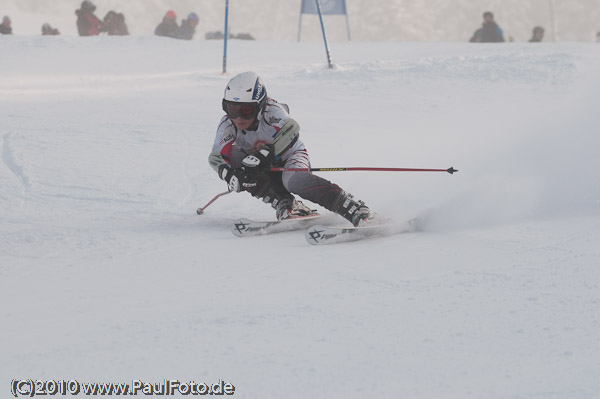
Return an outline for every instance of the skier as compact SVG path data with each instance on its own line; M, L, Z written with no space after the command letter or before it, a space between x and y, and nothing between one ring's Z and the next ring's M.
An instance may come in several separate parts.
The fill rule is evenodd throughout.
M212 151L209 156L209 164L227 184L230 191L238 192L245 191L271 205L276 211L277 220L282 220L310 215L316 213L301 202L296 200L293 194L320 205L329 210L339 214L356 226L363 226L377 216L361 201L355 200L353 196L331 182L315 175L308 171L294 171L272 172L270 167L279 167L308 169L310 165L308 153L303 143L299 139L299 124L290 117L288 107L267 96L267 91L260 76L249 71L237 75L230 80L225 89L222 106L226 114L219 123Z
M179 27L176 21L176 13L172 10L168 10L164 17L162 21L155 29L155 35L176 38L178 31Z

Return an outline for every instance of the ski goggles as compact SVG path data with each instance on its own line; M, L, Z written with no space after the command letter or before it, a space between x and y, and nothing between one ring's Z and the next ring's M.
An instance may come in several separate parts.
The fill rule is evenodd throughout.
M258 104L254 103L237 103L224 100L223 103L223 109L231 119L241 118L245 120L250 120L255 118L258 112Z

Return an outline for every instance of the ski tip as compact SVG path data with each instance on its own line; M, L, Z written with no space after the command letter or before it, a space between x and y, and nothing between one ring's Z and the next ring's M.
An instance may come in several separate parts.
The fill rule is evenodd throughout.
M327 228L326 226L320 225L314 225L309 228L305 233L305 238L308 243L312 245L316 245L320 244L320 240L322 239L322 234Z
M451 174L456 173L454 172L458 172L458 170L453 168L454 167L449 167L451 168L447 169L447 172Z
M231 231L235 237L244 237L245 234L247 230L248 225L253 222L249 221L251 220L241 218L243 219L237 219L233 224L231 227Z

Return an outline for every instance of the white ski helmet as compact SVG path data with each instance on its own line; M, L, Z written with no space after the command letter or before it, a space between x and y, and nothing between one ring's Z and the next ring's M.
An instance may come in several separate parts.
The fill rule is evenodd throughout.
M239 74L233 77L226 86L222 103L223 109L231 118L241 117L245 119L252 119L257 117L263 109L266 103L267 95L266 89L260 76L254 72L248 71Z

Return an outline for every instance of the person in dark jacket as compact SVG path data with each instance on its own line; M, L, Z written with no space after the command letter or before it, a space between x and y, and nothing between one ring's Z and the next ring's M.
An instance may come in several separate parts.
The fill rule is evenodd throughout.
M483 14L484 21L482 25L481 42L504 42L503 32L502 30L495 21L493 13L488 11Z
M188 18L183 20L180 27L178 31L177 37L178 39L191 40L195 34L196 26L198 25L199 19L197 13L191 12L188 16Z
M112 10L106 14L103 21L108 35L129 35L129 33L125 20L124 14L116 12Z
M482 42L483 28L478 28L474 33L470 40L468 41L473 42Z
M92 36L99 35L99 33L105 31L105 26L103 22L97 17L94 14L96 7L90 0L84 0L81 5L81 8L75 11L77 17L77 23L78 31L80 36Z
M0 34L12 34L12 31L11 20L8 16L4 16L0 25Z
M46 23L42 26L42 35L60 35L60 33L58 29L54 28L52 28L50 24Z
M169 10L165 15L161 23L156 27L155 31L155 35L176 38L178 33L179 27L176 21L176 15L173 10Z
M532 34L532 38L528 41L531 42L542 42L544 35L545 31L543 27L538 26L534 28Z

